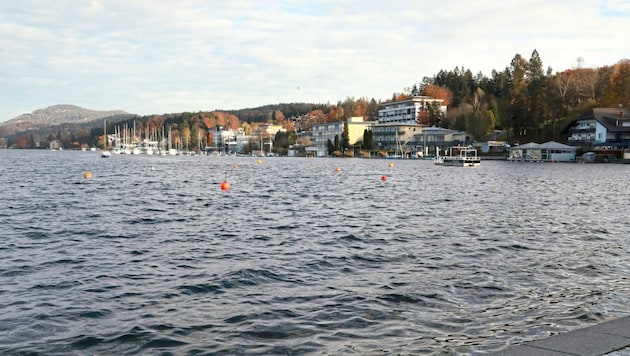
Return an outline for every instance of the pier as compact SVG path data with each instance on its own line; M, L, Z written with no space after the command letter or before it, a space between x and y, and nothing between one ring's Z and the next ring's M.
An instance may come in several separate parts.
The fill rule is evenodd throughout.
M491 354L494 355L516 356L525 355L552 356L573 355L585 355L597 356L601 355L618 356L630 356L630 316L626 316L621 318L565 333L549 337L544 339L513 345L501 351Z

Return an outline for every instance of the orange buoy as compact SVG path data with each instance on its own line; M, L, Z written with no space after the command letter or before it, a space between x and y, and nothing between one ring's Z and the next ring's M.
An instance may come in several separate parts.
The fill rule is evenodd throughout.
M384 175L381 176L381 181L385 182L387 179L388 178Z
M86 171L84 174L84 178L87 179L91 179L92 177L92 173L90 171Z
M393 168L394 167L394 163L389 162L391 163L388 164L389 168Z
M335 170L335 172L340 172L341 170L341 168L340 167L336 167Z
M236 164L234 164L233 167L233 169L238 169L238 165Z
M221 184L221 190L225 191L230 189L230 184L226 181L224 180Z

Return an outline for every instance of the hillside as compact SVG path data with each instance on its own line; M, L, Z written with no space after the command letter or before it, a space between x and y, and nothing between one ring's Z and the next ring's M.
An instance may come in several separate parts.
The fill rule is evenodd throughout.
M104 118L113 116L130 115L124 111L119 110L107 111L100 111L87 109L71 105L55 105L42 109L36 110L29 114L23 114L6 122L0 124L0 136L8 136L19 132L39 130L54 126L61 124L78 124L85 123Z

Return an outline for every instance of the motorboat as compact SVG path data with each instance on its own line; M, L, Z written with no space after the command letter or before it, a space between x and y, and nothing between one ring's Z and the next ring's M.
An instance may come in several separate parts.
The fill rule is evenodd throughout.
M437 165L449 166L466 167L476 167L480 166L481 158L477 155L477 150L470 146L461 146L459 145L450 147L446 150L446 154L440 157L439 152L434 159L434 164Z

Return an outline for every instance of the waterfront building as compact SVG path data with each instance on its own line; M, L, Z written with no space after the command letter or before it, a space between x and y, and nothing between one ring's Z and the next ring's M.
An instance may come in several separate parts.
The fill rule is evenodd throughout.
M416 151L415 136L422 133L423 126L415 123L408 123L393 122L373 125L371 129L373 137L374 148L379 150L399 152L406 156L410 156L412 151Z
M275 137L278 132L286 132L286 129L281 125L271 124L267 123L258 125L257 129L251 132L250 144L251 152L256 153L263 155L271 154L273 149L273 141ZM242 150L237 152L242 152Z
M576 147L574 147L553 141L551 141L541 144L531 142L526 144L510 147L508 159L510 161L533 162L566 162L575 161L576 153Z
M387 123L374 125L372 129L374 145L376 149L390 151L400 150L404 151L406 156L411 157L420 157L427 156L435 152L437 147L444 149L451 146L464 145L472 144L472 135L464 131L452 130L433 126L429 127L417 124Z
M221 126L217 126L213 130L209 130L210 135L212 139L205 148L205 151L212 152L237 152L237 140L236 138L239 133L243 134L240 128L239 131L234 131L230 128L228 128Z
M341 142L345 121L335 121L337 122L332 122L313 125L311 138L313 142L313 145L310 150L318 157L328 156L328 141L335 143L335 136ZM363 133L371 128L375 123L374 121L364 121L364 117L352 117L347 119L349 145L352 146L356 145L363 140Z
M622 107L617 108L596 108L588 110L573 120L569 126L567 144L587 150L593 148L600 148L617 149L630 148L630 110Z

